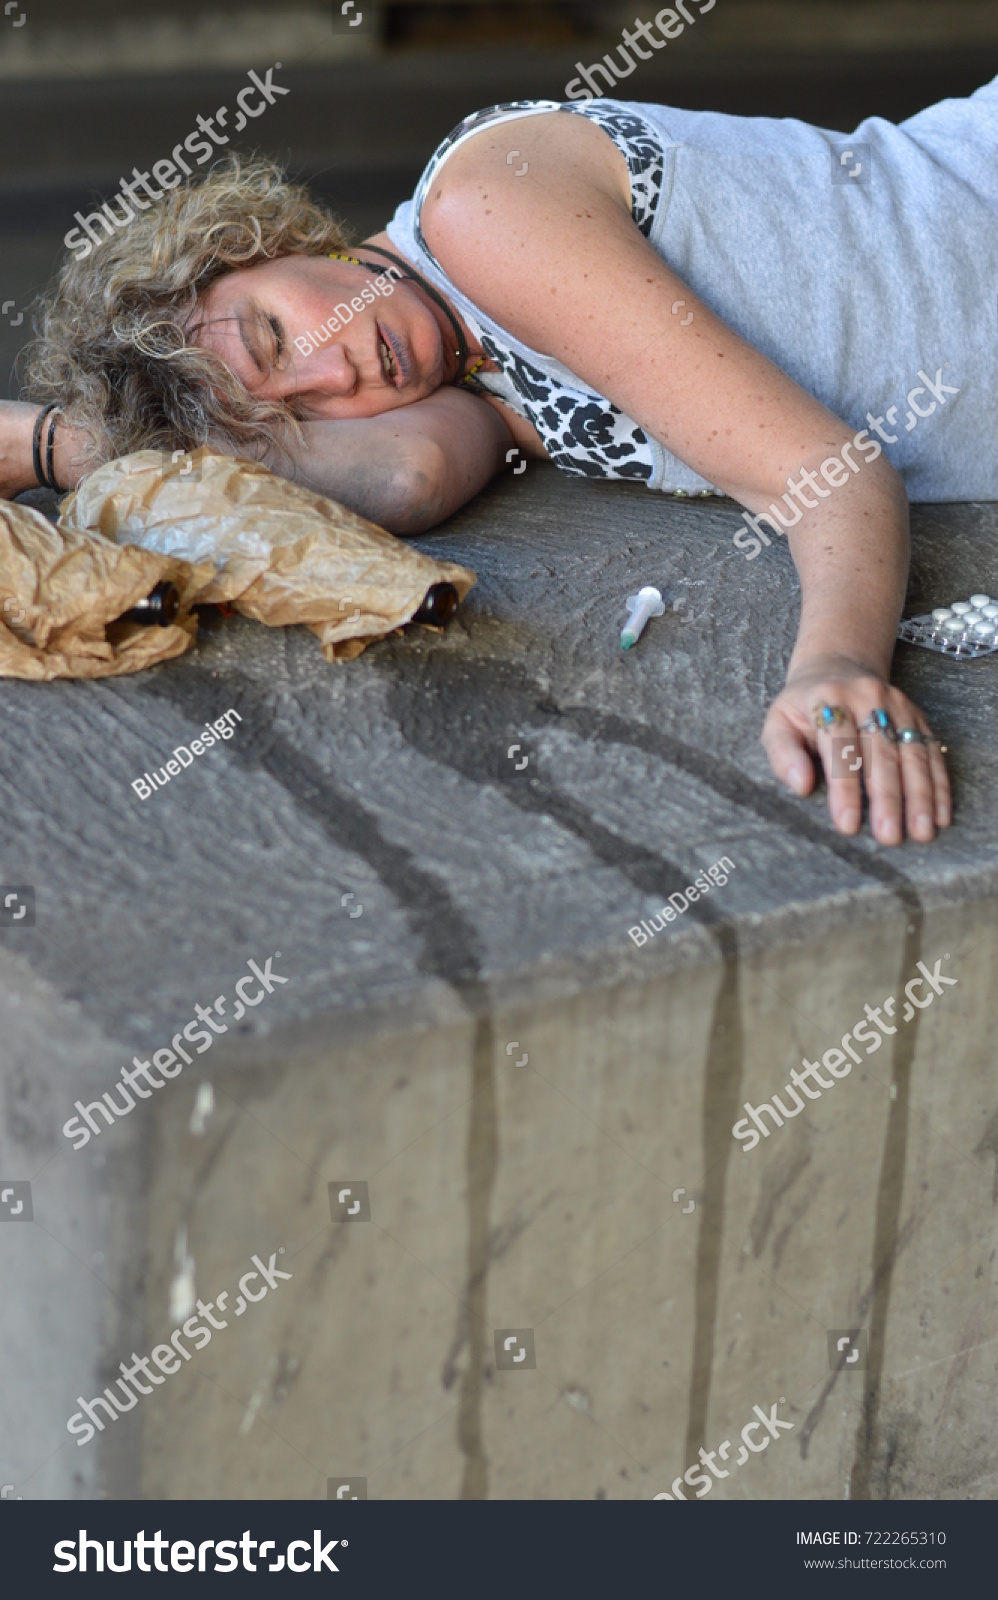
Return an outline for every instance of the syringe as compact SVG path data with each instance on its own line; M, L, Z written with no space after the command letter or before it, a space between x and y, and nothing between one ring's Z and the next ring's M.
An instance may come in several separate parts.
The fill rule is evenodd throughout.
M632 647L637 641L648 619L663 615L665 608L663 598L659 590L653 586L645 586L635 595L628 596L626 602L629 609L628 619L621 634L621 648L626 650Z

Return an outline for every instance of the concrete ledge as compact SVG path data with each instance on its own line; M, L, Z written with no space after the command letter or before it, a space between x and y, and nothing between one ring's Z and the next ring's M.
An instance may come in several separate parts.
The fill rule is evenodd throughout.
M822 805L781 794L757 744L764 702L778 689L796 618L797 584L787 550L774 546L750 564L732 546L734 506L663 501L639 489L581 484L533 463L524 478L503 479L423 545L476 568L481 582L444 635L414 629L341 668L326 666L311 635L215 619L194 654L144 676L98 684L3 684L2 882L36 887L36 925L0 929L0 1006L7 1054L0 1175L31 1183L35 1223L0 1229L4 1338L23 1351L28 1382L4 1399L5 1477L27 1496L321 1496L336 1473L367 1476L371 1497L650 1496L780 1398L795 1428L713 1494L889 1497L996 1496L986 1445L992 1417L995 1104L987 1032L996 887L995 658L963 666L902 646L896 672L951 747L957 824L931 848L837 838ZM207 1299L283 1245L292 1276L95 1442L78 1450L64 1423L128 1359L167 1336L179 1228ZM945 955L957 982L845 1079L749 1153L730 1134L742 1106L781 1093L790 1072ZM974 586L998 590L992 506L915 508L912 611ZM193 1065L76 1153L60 1131L75 1102L110 1090L135 1052L147 1058L221 995L229 1029ZM242 715L234 737L144 803L129 782L230 705ZM639 950L626 930L723 855L736 865L728 880ZM623 658L616 646L626 593L650 581L684 601ZM287 984L238 1020L231 999L241 974L274 955ZM496 1370L494 1329L535 1329L537 1370ZM829 1370L828 1329L866 1330L867 1375ZM327 1183L367 1182L371 1224L330 1217ZM190 1131L195 1087L211 1079L217 1104L200 1136Z

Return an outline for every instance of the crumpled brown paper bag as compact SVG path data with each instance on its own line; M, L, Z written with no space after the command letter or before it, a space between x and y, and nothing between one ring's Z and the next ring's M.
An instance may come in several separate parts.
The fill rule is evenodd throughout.
M305 623L318 635L326 660L349 659L411 618L433 583L451 582L462 600L475 581L475 573L456 564L434 560L332 500L282 479L255 463L202 450L166 466L159 451L139 451L96 470L62 506L60 522L66 528L97 531L109 539L196 564L213 563L213 575L195 597L197 602L228 602L245 615L271 625Z
M54 527L39 510L0 500L0 676L46 681L58 678L97 678L133 672L185 652L196 637L197 622L189 613L195 595L210 577L211 568L195 567L176 557L132 546L119 546L63 526ZM164 579L178 585L182 606L176 622L168 627L118 626L108 627Z

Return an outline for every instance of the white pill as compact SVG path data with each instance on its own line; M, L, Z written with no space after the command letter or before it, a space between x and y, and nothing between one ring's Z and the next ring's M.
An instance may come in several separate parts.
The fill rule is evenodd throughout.
M952 616L952 612L947 608L937 608L932 611L932 620L938 624L944 622ZM998 612L998 607L995 611Z
M990 603L990 597L982 594L971 595L971 605L976 608L981 609Z
M951 609L954 614L959 616L968 613L972 608L969 602L961 601L956 601L951 604Z
M995 627L993 621L983 620L974 624L973 631L975 636L983 638L991 638L995 633Z
M998 619L998 604L992 603L983 607L983 613L985 617L993 619Z
M942 625L943 631L949 634L956 635L962 635L965 630L965 626L963 618L959 616L953 616L946 620Z

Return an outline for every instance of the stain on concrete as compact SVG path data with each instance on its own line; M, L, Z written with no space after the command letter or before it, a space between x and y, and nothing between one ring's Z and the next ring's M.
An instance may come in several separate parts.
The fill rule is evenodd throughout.
M420 869L413 852L385 836L377 816L357 799L352 790L337 784L315 760L274 730L265 709L266 696L239 675L226 675L226 693L232 704L241 709L249 727L268 729L267 740L254 743L249 737L235 754L245 768L262 770L287 792L297 810L310 816L331 841L366 861L391 896L404 908L421 948L416 964L425 975L442 979L457 988L469 985L467 999L481 999L477 986L482 958L481 942L472 921L463 915L438 875ZM177 679L162 693L191 716L200 716L207 704L205 685L192 677L189 683Z
M993 1204L998 1206L998 1110L992 1116L979 1143L974 1149L973 1154L977 1155L992 1154L995 1159L993 1194Z
M872 1500L894 1500L912 1498L917 1491L918 1468L919 1464L917 1445L922 1424L918 1415L895 1405L882 1415L877 1431L876 1445L871 1457L869 1472L870 1493L865 1497Z
M556 1196L552 1193L527 1215L519 1214L493 1228L490 1236L488 1257L490 1265L500 1260L516 1240ZM441 1372L441 1381L444 1388L449 1390L457 1380L459 1374L458 1359L467 1342L469 1329L467 1299L460 1302L456 1317L454 1333Z
M873 1247L872 1293L868 1338L868 1355L862 1412L857 1432L855 1457L850 1480L850 1498L857 1500L877 1499L873 1478L878 1414L881 1400L887 1326L894 1271L899 1251L899 1228L906 1165L911 1086L911 1070L917 1044L921 1012L917 1012L910 1025L899 1029L892 1039L892 1081L876 1202ZM906 926L900 964L898 994L915 968L922 952L923 914L920 902L912 889L906 886L907 907L911 920Z
M743 1040L736 936L732 928L719 929L719 937L725 958L713 1011L705 1063L701 1127L703 1186L695 1266L693 1343L685 1454L686 1461L694 1461L705 1442L714 1360L716 1320L724 1230L726 1180L733 1146L730 1130L740 1101L743 1070Z
M972 1355L985 1341L982 1336L990 1327L991 1311L984 1303L978 1303L963 1328L942 1395L936 1418L937 1423L949 1407L954 1390L969 1367Z
M51 1108L51 1094L48 1084L24 1062L8 1063L4 1076L4 1123L10 1138L36 1158L52 1148L55 1143L52 1125L55 1120Z
M764 1170L759 1195L748 1229L748 1236L753 1256L758 1259L762 1252L775 1217L778 1204L810 1162L811 1156L809 1131L804 1123L799 1137L776 1151L774 1158Z
M472 1091L466 1152L467 1206L467 1271L466 1294L468 1337L468 1358L459 1389L458 1442L465 1460L460 1495L463 1500L485 1500L488 1496L488 1472L482 1429L482 1371L491 1343L487 1330L487 1277L490 1258L490 1205L498 1168L499 1148L497 1111L493 1065L493 1031L491 1018L479 1019L472 1051Z
M818 1397L807 1416L801 1429L799 1443L801 1458L807 1459L810 1441L817 1429L825 1409L827 1401L844 1369L840 1367L835 1369L825 1381ZM893 1268L917 1230L918 1220L912 1216L900 1231L892 1261ZM855 1321L857 1325L864 1322L873 1301L874 1283L872 1279L856 1301Z

